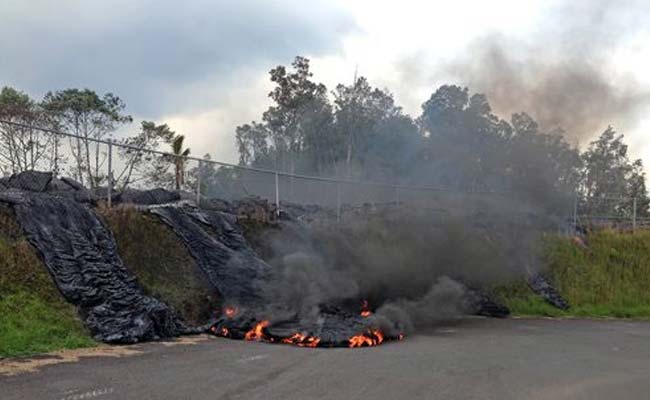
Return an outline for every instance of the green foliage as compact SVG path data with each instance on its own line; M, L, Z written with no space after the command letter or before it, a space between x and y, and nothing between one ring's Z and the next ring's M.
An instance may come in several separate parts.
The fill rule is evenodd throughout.
M55 304L45 299L37 293L25 291L18 291L0 296L0 357L6 357L23 356L66 348L67 349L92 346L97 344L88 335L77 318L73 307L55 301Z
M170 143L173 139L176 133L166 124L157 125L153 122L149 121L142 121L140 131L135 135L124 139L120 142L130 147L126 148L122 147L118 148L121 157L125 162L123 168L114 178L115 184L123 189L129 186L133 181L144 180L156 186L163 186L162 181L172 182L174 179L166 179L166 171L172 163L159 155L147 152L153 150L158 150L161 143Z
M628 147L623 141L623 135L618 135L610 125L601 135L598 139L590 143L588 150L584 152L582 156L585 167L583 172L582 189L584 197L581 207L586 213L598 215L616 215L629 218L632 214L633 198L637 199L637 214L647 216L649 211L650 201L647 194L642 162L639 158L632 162L628 156ZM609 198L613 194L623 197L623 201L617 203L613 207Z
M325 161L330 161L336 144L330 141L332 111L327 96L326 86L311 81L312 74L308 59L297 56L292 65L293 70L289 71L283 65L270 70L270 79L276 85L269 95L273 103L262 116L262 123L253 122L236 128L236 137L240 155L240 163L250 165L271 167L294 172L301 163L305 163L311 168L320 169Z
M70 171L79 182L84 183L92 187L96 187L103 183L107 177L102 167L106 159L106 154L100 150L100 146L89 139L101 139L121 125L132 122L132 116L124 114L126 105L120 98L109 92L100 97L97 93L89 89L68 89L60 91L49 92L45 95L41 105L55 121L55 126L81 137L70 147L75 167Z
M547 305L530 291L524 283L517 283L496 289L497 294L517 314L532 315L595 317L650 318L650 232L622 233L611 231L601 231L590 234L588 240L589 250L584 249L563 238L550 238L545 245L549 275L559 292L568 300L572 307L568 312L562 312Z
M0 206L0 357L27 355L59 349L91 346L95 344L83 327L74 307L65 302L49 275L46 268L29 243L25 240L10 211Z
M19 126L4 122L0 122L0 173L15 173L38 168L49 168L52 157L51 148L54 140L42 132L29 128L31 125L49 126L50 118L43 114L38 104L26 94L10 87L3 87L0 93L0 119L14 123L23 124Z
M154 217L131 208L117 207L110 209L102 209L101 213L108 224L116 239L119 253L126 266L136 277L146 293L162 300L173 306L187 322L197 325L206 324L219 305L217 293L210 288L206 278L197 268L194 261L173 232Z

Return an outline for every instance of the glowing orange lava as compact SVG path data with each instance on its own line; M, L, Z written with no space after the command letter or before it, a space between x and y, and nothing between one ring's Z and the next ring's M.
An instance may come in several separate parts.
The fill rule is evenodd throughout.
M357 335L349 338L349 347L353 348L356 347L364 347L375 346L381 344L384 340L384 336L382 332L378 330L373 330L363 334Z
M300 347L317 347L321 339L317 337L309 336L304 335L300 333L296 333L290 337L282 339L282 343L288 344L292 344L296 345Z
M256 324L256 326L245 334L245 340L254 341L259 341L265 338L264 334L263 329L269 326L269 321L265 320Z
M372 315L372 313L369 309L369 305L367 300L363 300L361 310L360 315L365 318L371 315Z
M228 337L230 336L230 332L229 332L228 328L224 327L222 327L220 332L221 336Z
M229 318L230 318L234 317L237 313L238 311L236 307L230 306L226 306L223 311L224 315Z

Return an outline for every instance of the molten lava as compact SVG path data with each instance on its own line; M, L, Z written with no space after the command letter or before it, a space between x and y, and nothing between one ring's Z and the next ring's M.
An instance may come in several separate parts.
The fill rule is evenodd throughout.
M264 329L269 326L269 322L267 319L256 324L256 326L245 334L245 340L252 341L260 341L265 338Z
M349 347L353 348L356 347L364 347L375 346L380 344L384 341L384 337L383 333L379 330L371 330L371 331L358 335L354 336L349 339Z
M226 327L222 327L222 328L218 330L216 326L212 326L210 329L210 333L211 331L214 335L226 337L230 337L230 332L228 328Z
M230 306L226 306L223 311L224 315L228 318L232 318L237 314L238 310L236 307Z
M295 333L294 335L288 338L284 338L281 342L287 344L292 344L296 345L300 347L317 347L321 339L317 337L309 336L304 335L300 333Z
M365 318L371 315L372 313L369 309L368 301L367 300L363 300L361 310L360 315Z

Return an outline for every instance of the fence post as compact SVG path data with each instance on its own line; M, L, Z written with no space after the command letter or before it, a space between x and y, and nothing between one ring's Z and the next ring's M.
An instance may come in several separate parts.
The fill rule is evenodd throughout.
M636 224L637 206L637 199L635 196L633 199L633 205L632 224L632 231L635 232L636 230Z
M54 169L53 173L55 178L58 178L58 147L59 145L58 140L58 136L55 132L54 137Z
M201 191L201 186L202 166L202 162L200 159L198 162L197 182L196 195L196 199L197 207L199 207L200 209Z
M574 189L574 195L573 214L573 230L572 235L574 235L577 231L577 225L578 201L578 197L577 190Z
M279 177L277 172L275 172L275 197L276 209L276 213L279 218L280 215L280 203L279 184Z
M112 161L112 140L110 137L108 140L108 168L107 199L107 203L109 209L112 205L112 190L113 184Z
M341 189L340 182L337 182L337 210L336 208L337 216L337 222L340 222L341 216Z

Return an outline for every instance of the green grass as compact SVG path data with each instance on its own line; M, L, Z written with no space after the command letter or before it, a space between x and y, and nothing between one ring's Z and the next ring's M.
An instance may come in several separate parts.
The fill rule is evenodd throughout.
M5 357L23 356L47 352L60 349L67 349L92 346L97 344L89 336L78 320L72 307L64 305L54 305L45 301L41 296L24 291L6 295L0 298L0 347L0 356Z
M650 319L650 232L622 233L608 230L595 232L589 235L586 249L565 238L549 238L545 244L545 260L548 267L548 275L562 295L568 300L572 307L567 313L554 309L535 296L524 283L516 283L496 289L497 296L517 315L568 317L623 318Z
M65 301L54 284L43 263L23 236L20 229L17 225L10 210L0 206L0 357L25 356L65 348L88 347L96 344L85 330L74 307Z
M126 266L136 277L146 293L164 301L173 306L189 324L200 325L207 323L219 306L219 299L216 291L209 286L207 279L197 267L187 250L171 229L159 221L157 217L138 211L131 207L116 207L109 210L104 208L99 210L116 238L119 253Z

